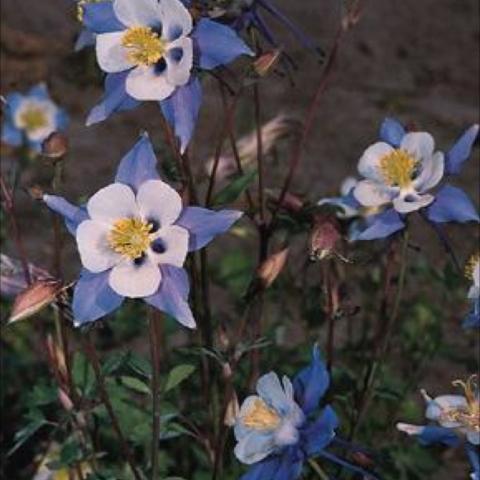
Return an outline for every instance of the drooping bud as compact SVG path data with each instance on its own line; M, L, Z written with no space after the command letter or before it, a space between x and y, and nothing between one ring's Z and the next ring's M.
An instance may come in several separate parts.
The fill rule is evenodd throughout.
M332 216L320 215L315 215L310 240L310 261L317 261L326 259L336 254L336 248L341 239L340 228L336 219Z
M233 391L229 402L226 409L224 420L224 424L229 427L231 427L235 425L240 409L238 399L235 391Z
M8 323L10 324L22 320L26 319L34 315L50 304L54 302L62 290L63 287L61 282L55 279L44 279L42 280L38 280L24 290L16 297Z
M43 200L44 192L42 188L36 185L33 185L27 189L28 193L33 200L39 201Z
M57 131L52 133L46 138L42 144L42 154L47 157L53 159L59 159L65 156L68 151L68 139L66 135L62 133Z

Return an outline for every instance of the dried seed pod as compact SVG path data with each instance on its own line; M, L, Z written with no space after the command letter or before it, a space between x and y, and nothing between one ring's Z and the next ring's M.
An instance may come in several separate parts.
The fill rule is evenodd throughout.
M314 220L313 227L310 238L310 260L315 261L323 260L337 254L336 249L337 245L341 239L340 227L337 221L334 217L323 215L315 215Z
M267 288L271 286L283 269L286 263L288 257L289 249L290 248L286 248L268 257L259 267L257 271L257 276L260 281L263 288Z
M278 62L281 56L281 49L276 49L271 51L270 51L263 54L254 62L253 67L256 73L261 77L263 77L267 75L274 69Z

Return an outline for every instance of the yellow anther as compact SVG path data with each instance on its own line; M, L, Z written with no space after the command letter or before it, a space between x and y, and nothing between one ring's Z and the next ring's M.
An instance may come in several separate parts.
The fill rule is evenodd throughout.
M149 27L144 26L130 27L123 36L122 41L122 46L126 48L128 52L128 59L133 63L137 65L143 65L147 66L155 64L164 56L166 49L166 43L160 38L158 34Z
M19 114L19 126L29 132L31 132L43 127L47 126L48 122L46 113L41 107L35 106L31 106Z
M464 269L465 277L473 282L475 269L478 268L478 264L480 263L480 253L476 253L472 255L471 256L465 266L465 271Z
M442 417L447 420L460 423L465 428L471 430L480 431L480 402L478 388L478 375L473 375L465 382L461 380L456 380L451 384L463 388L465 397L467 401L467 407L446 408L442 413Z
M152 239L150 232L153 226L138 218L124 218L115 222L108 236L108 242L110 246L115 252L120 254L133 260L141 257L150 245Z
M386 183L391 186L397 186L401 188L405 188L409 186L414 176L417 164L417 160L404 150L400 149L397 149L381 158L380 161L379 169Z
M250 410L241 420L246 427L258 430L268 430L275 429L280 423L280 417L275 411L267 406L263 400L259 399L255 399Z

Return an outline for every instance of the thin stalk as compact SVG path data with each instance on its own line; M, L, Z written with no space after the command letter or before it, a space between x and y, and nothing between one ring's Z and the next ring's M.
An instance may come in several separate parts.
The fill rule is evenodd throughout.
M84 351L92 366L96 377L97 384L102 402L104 404L108 414L114 431L117 437L126 460L136 480L143 480L141 475L135 464L134 458L128 445L125 437L122 431L117 417L115 413L109 396L101 369L100 361L97 353L95 345L90 336L90 332L87 332L84 337L83 340Z
M409 238L408 229L404 233L403 238L400 265L399 281L393 308L387 324L386 330L381 343L377 345L374 359L370 365L366 375L364 391L361 398L360 405L357 416L350 435L350 440L353 440L368 409L370 403L372 399L375 385L376 375L383 365L398 316L404 290L408 259L408 248Z
M308 462L310 466L321 480L329 480L328 476L318 464L315 460L310 458L309 460L308 458Z
M152 428L151 457L152 471L151 480L157 480L159 472L159 450L158 446L160 435L161 420L160 407L160 333L159 328L161 319L158 311L151 309L149 317L150 343L152 370L151 392L152 394Z
M22 266L26 283L30 285L32 281L27 258L20 229L15 216L13 194L7 185L2 175L0 173L0 189L4 200L3 205L5 211L10 220L11 226L13 233L14 241Z

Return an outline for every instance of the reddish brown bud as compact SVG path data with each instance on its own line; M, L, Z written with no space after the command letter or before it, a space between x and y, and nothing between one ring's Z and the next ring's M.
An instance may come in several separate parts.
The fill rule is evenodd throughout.
M276 49L274 50L263 54L254 62L253 66L256 73L261 77L263 77L270 73L276 66L281 56L281 49Z
M43 199L44 191L39 186L35 185L33 186L28 188L27 190L30 196L33 200L37 200L39 201Z
M323 260L329 257L336 252L337 243L341 240L341 236L339 226L337 220L331 216L319 215L314 216L314 222L312 232L310 238L310 259L313 261Z
M257 276L261 283L264 289L270 287L275 280L283 269L286 263L289 251L290 249L286 248L276 253L267 258L260 266L257 271Z
M364 468L370 468L374 466L374 461L368 456L365 453L357 451L352 454L352 458L356 464L357 464Z
M30 317L37 313L55 300L62 289L62 285L60 281L53 279L44 279L42 280L38 280L19 294L17 296L14 302L11 314L8 323L13 323Z
M44 141L42 145L42 153L43 155L52 159L58 159L62 157L67 153L68 149L68 138L63 133L59 132L52 132Z
M304 206L304 202L301 198L294 194L287 192L280 206L280 207L285 209L293 213L296 213L302 210Z

